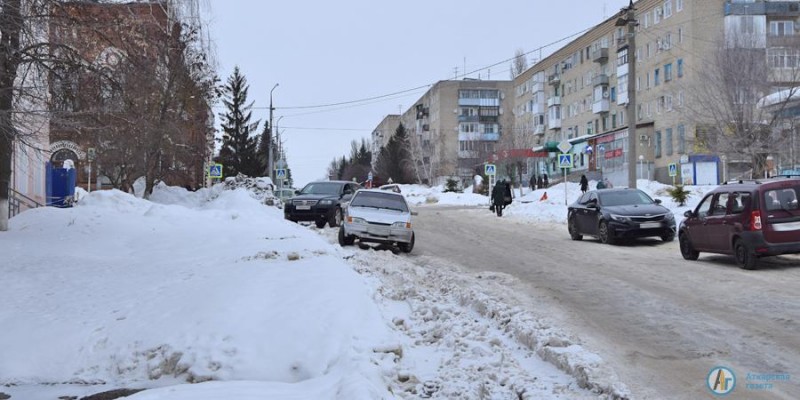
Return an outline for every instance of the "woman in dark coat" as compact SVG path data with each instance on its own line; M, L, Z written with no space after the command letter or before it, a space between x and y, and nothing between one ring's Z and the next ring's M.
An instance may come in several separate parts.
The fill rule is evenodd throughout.
M580 182L580 188L582 192L582 193L586 193L586 192L588 189L588 180L585 175L581 175Z

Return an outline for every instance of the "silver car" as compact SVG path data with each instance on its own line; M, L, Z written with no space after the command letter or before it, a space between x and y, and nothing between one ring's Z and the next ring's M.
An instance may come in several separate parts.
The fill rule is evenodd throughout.
M378 243L391 245L406 253L411 252L414 246L415 238L411 217L417 213L411 212L405 199L401 194L391 191L376 189L362 189L355 193L346 209L342 225L339 230L338 239L341 246L353 245L356 239L364 243Z

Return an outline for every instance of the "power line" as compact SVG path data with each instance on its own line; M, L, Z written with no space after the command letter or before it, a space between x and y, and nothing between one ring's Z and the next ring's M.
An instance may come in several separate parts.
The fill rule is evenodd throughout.
M290 110L326 108L344 105L352 105L382 99L389 97L405 94L423 89L426 89L434 85L436 82L418 86L413 88L391 93L354 100L332 103L314 105L298 106L275 107L275 109ZM575 37L585 33L592 29L593 26L549 43L522 54L526 56ZM462 78L482 71L491 69L493 67L513 61L517 56L515 56L475 70L457 75L456 78ZM269 107L252 107L252 109L269 109Z

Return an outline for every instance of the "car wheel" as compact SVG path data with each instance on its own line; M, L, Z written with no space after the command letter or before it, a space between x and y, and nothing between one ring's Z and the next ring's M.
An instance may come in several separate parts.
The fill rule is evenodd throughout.
M323 219L315 221L316 226L320 229L324 228L325 224L326 224L326 220Z
M333 214L328 222L328 223L330 227L336 227L341 225L342 219L342 212L341 208L337 207L336 208Z
M608 224L605 220L599 222L598 234L600 241L605 244L614 244L615 240L613 232L609 229Z
M662 241L667 242L672 242L675 238L675 234L673 233L669 233L661 236Z
M744 269L749 270L755 269L757 262L757 256L751 252L745 244L741 240L737 240L734 245L734 249L736 260L740 267Z
M409 243L400 243L398 246L402 252L406 253L410 253L413 250L415 242L415 236L413 232Z
M572 240L582 240L583 236L579 234L579 232L577 228L575 218L571 217L568 222L568 229L570 236Z
M698 259L700 253L694 249L689 239L688 235L682 233L679 238L679 245L681 253L684 259L693 261Z
M354 244L355 238L354 236L350 235L346 235L345 232L344 227L340 227L338 235L338 241L341 246L349 246Z

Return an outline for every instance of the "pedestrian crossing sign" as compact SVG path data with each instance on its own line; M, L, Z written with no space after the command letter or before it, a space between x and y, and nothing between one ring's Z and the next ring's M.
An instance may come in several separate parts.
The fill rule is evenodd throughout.
M566 168L572 168L573 166L572 158L572 154L565 154L563 153L558 155L559 165L559 167L563 169Z
M496 166L493 164L486 164L485 167L485 174L488 176L492 176L496 175Z
M216 179L221 179L223 175L223 165L221 164L216 163L214 164L210 164L209 166L208 173L209 177Z
M672 177L677 176L677 164L675 163L671 163L668 165L669 175Z
M286 169L277 169L276 172L276 178L279 179L286 179Z

